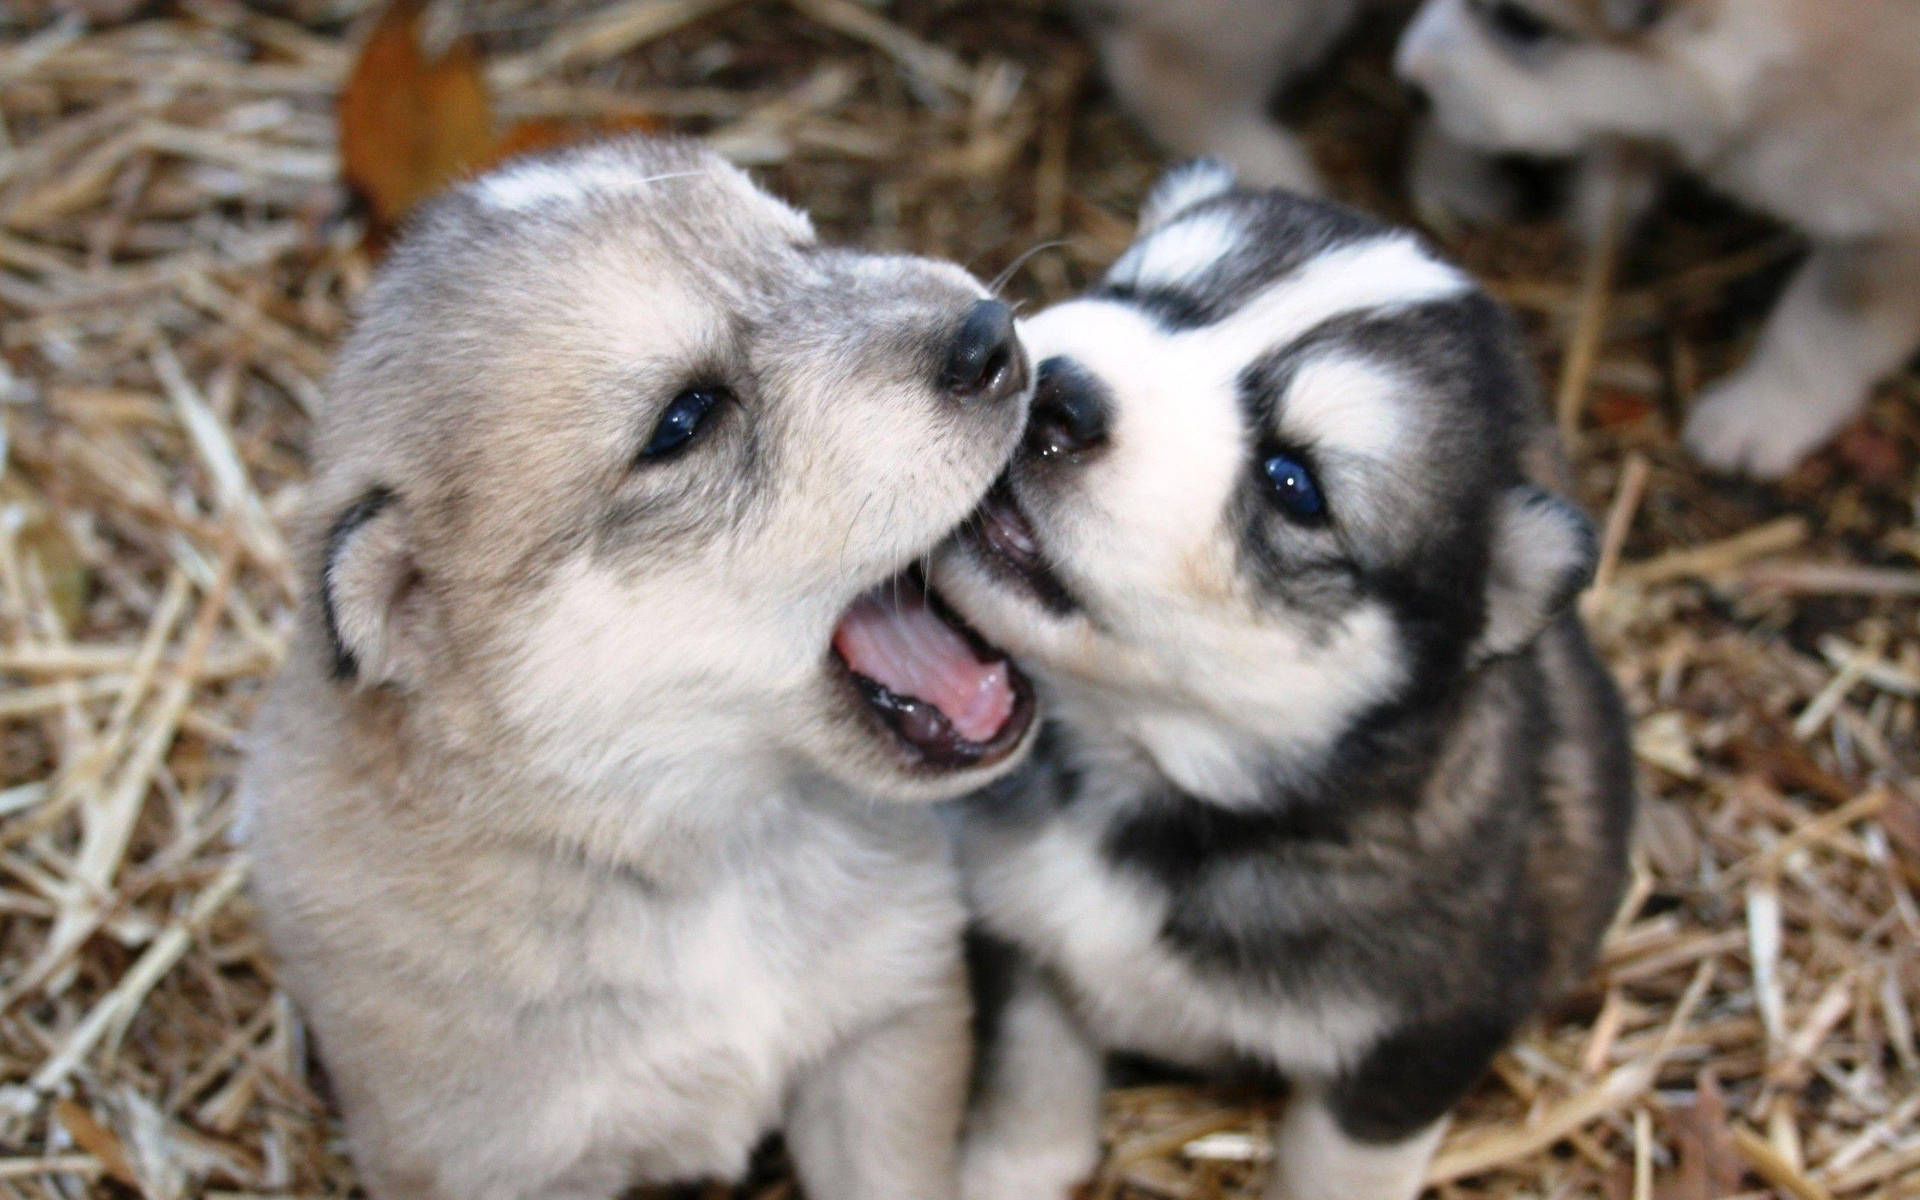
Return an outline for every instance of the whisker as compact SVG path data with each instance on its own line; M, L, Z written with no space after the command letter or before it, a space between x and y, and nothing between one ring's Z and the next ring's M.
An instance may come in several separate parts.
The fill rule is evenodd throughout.
M989 290L996 295L1031 258L1045 250L1065 247L1070 244L1065 239L1054 239L1037 244L1016 257L989 285Z

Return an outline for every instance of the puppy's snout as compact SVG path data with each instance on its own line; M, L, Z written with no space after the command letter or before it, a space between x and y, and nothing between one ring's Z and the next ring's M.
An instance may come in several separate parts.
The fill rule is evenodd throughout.
M972 308L947 352L940 379L942 387L963 403L995 402L1015 396L1025 387L1025 361L1015 333L1013 313L1006 304L993 300L981 300Z
M1077 456L1106 444L1110 432L1112 403L1103 384L1080 364L1068 358L1052 358L1040 365L1025 442L1028 451L1046 459Z

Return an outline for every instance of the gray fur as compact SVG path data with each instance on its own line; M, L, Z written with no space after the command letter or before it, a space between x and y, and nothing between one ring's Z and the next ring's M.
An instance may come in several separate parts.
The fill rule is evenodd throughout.
M635 141L512 164L433 203L382 269L341 357L318 433L301 563L308 585L290 658L259 718L243 780L258 900L287 984L316 1032L368 1190L381 1200L605 1200L635 1183L736 1177L763 1136L781 1127L814 1200L948 1199L968 1047L957 880L925 803L991 779L994 769L929 771L877 732L827 650L838 613L933 545L975 506L1017 441L1024 399L960 404L937 383L945 352L983 290L957 267L821 247L806 221L711 154L682 143ZM698 441L670 460L642 459L664 407L695 385L732 389Z

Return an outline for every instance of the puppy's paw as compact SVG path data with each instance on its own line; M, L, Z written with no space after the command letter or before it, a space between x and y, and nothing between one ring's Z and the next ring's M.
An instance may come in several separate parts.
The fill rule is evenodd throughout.
M1682 438L1689 451L1710 469L1764 480L1781 479L1828 439L1862 407L1865 396L1823 396L1792 373L1748 368L1704 392L1688 419Z
M1098 1163L1098 1148L1062 1143L1049 1146L1017 1145L992 1145L970 1142L963 1151L961 1170L961 1200L1070 1200L1078 1186L1091 1177Z

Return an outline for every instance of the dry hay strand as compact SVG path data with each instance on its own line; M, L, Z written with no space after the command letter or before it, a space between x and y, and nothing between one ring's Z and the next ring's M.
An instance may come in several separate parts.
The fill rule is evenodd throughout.
M282 650L293 587L282 522L302 504L303 446L326 366L371 269L339 181L331 107L369 17L356 0L27 3L0 13L0 999L0 1196L345 1196L355 1186L300 1023L261 947L230 838L239 737ZM1916 532L1917 379L1898 380L1842 443L1776 490L1707 482L1674 452L1673 425L1697 386L1739 355L1793 240L1684 190L1604 269L1582 267L1578 240L1552 220L1442 239L1519 309L1579 431L1578 483L1606 524L1606 564L1584 606L1629 695L1649 799L1630 892L1590 986L1506 1053L1460 1113L1433 1169L1438 1197L1825 1197L1878 1200L1920 1195L1920 904L1920 802L1914 733L1920 696L1920 532ZM840 238L957 258L1032 303L1081 287L1117 252L1158 161L1101 94L1084 47L1038 0L999 3L689 0L479 0L434 9L446 35L477 34L503 119L590 119L655 114L756 168ZM1258 1195L1273 1099L1156 1083L1113 1091L1098 1196L1195 1198ZM1376 26L1298 110L1342 194L1408 220L1397 179L1409 118L1385 68L1390 31ZM791 1196L777 1166L740 1195Z

